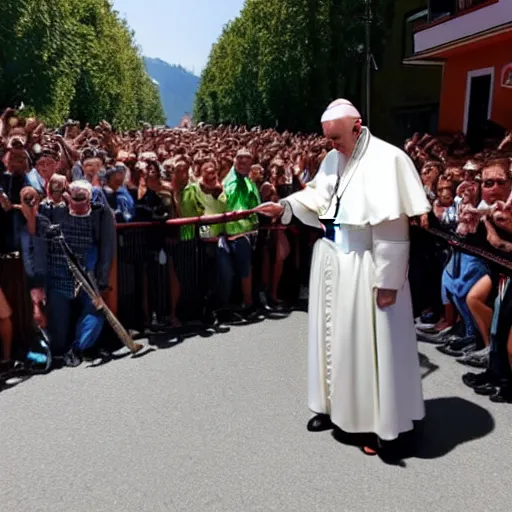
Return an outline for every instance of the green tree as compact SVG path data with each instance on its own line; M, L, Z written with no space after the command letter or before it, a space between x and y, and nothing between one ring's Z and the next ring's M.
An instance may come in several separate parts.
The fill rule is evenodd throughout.
M360 104L365 62L365 0L247 0L239 17L226 26L218 42L213 46L208 63L202 75L195 106L195 119L211 123L226 122L251 125L276 126L282 129L313 131L318 128L318 115L328 102L336 97L345 96ZM373 48L379 50L385 42L387 22L390 18L393 0L373 0L372 40Z
M52 126L58 124L70 116L84 122L96 123L102 119L107 119L117 128L135 127L140 120L160 124L165 118L157 89L147 75L142 58L129 28L113 9L109 0L1 0L0 5L0 108L16 105L22 102L33 106L38 115Z

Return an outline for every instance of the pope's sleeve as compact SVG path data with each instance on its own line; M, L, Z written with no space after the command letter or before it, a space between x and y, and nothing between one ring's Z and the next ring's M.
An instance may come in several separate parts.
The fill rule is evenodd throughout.
M408 271L410 243L409 240L409 224L407 216L403 215L397 219L380 223L372 227L373 245L373 255L375 276L374 279L374 287L380 289L398 290L402 288L406 282Z
M282 224L289 224L294 216L304 224L319 228L321 224L318 217L326 214L329 208L334 191L337 179L338 167L338 157L335 151L326 156L314 180L308 184L304 189L295 193L280 201L285 209L285 213L282 219Z

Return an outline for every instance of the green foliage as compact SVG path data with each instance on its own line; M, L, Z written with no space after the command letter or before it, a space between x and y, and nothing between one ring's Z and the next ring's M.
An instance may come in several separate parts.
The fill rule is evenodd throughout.
M142 58L135 44L132 32L113 10L109 0L0 0L0 109L23 102L32 106L40 117L50 125L56 125L69 117L94 124L103 119L109 120L116 128L123 129L135 127L141 121L159 124L165 121L158 90L147 75Z
M319 114L330 101L338 97L347 97L357 104L362 104L362 91L365 63L365 0L247 0L240 16L226 26L218 42L213 46L208 63L203 73L196 98L194 116L196 120L213 124L231 123L307 131L317 131ZM373 16L371 28L372 50L377 60L383 47L392 12L393 0L372 0Z

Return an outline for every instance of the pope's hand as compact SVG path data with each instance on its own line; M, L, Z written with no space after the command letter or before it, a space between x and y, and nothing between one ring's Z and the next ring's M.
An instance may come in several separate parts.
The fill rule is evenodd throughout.
M263 215L273 218L279 217L284 213L284 208L281 204L272 202L268 202L262 204L255 209L256 212Z
M385 309L395 304L397 294L397 290L377 289L377 306L381 309Z

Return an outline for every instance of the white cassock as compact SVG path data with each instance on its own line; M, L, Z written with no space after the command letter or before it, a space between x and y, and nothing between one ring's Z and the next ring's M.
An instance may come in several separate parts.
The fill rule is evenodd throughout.
M305 224L321 228L318 216L324 216L336 203L336 242L321 238L315 245L311 270L309 313L308 394L309 408L317 414L329 414L333 423L347 433L374 433L384 440L392 440L413 428L413 420L421 420L425 415L420 371L408 278L409 244L409 218L429 212L430 207L417 172L410 158L399 149L371 135L364 127L350 160L334 149L327 155L315 179L303 190L284 199L283 223L288 223L293 215ZM376 304L377 288L398 290L396 304L382 311Z

